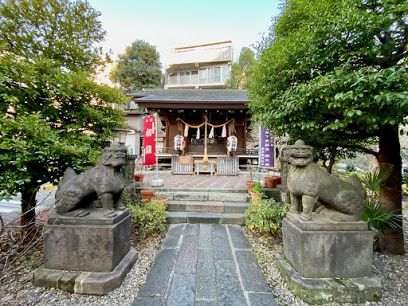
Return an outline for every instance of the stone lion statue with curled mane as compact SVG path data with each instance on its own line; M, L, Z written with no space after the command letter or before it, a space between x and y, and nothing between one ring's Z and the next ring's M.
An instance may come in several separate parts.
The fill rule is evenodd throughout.
M288 172L287 183L291 203L290 212L301 213L301 219L306 220L312 220L312 211L321 216L338 222L355 221L360 220L366 201L366 194L362 185L357 176L353 175L346 181L341 180L334 176L328 173L313 162L313 147L304 144L303 140L298 140L294 145L286 147L289 166Z
M104 149L100 163L94 167L78 175L72 168L68 167L64 174L63 178L60 182L55 196L56 210L59 214L63 214L78 208L91 207L96 203L106 209L110 209L117 208L121 194L126 184L123 176L120 170L126 163L126 156L127 152L125 147L119 146L111 146Z

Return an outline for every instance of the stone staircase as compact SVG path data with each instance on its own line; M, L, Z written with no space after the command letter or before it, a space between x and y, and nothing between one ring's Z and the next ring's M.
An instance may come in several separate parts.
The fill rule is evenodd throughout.
M168 223L172 224L177 223L210 223L233 224L244 224L244 214L249 205L247 190L219 189L204 190L202 189L168 189L156 191L156 195L168 198L167 219Z

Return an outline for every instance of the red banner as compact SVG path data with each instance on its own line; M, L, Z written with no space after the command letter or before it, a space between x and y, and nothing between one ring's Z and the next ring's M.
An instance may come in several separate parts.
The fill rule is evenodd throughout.
M150 115L143 118L144 126L143 150L143 159L144 165L155 165L156 161L156 119L154 115Z

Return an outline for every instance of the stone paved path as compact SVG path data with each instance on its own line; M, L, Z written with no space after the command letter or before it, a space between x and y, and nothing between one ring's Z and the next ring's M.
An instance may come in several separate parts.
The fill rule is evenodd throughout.
M248 173L242 172L236 176L218 176L206 174L198 175L174 175L167 171L159 171L159 178L163 179L164 186L161 188L181 188L186 189L186 188L221 189L246 189L246 181L248 181L250 177ZM145 172L144 183L145 185L150 186L152 178L156 178L156 173L153 171L149 172ZM254 179L258 177L254 175Z
M199 306L208 305L251 305L255 306L262 305L277 305L272 295L269 287L259 267L240 226L215 224L176 224L171 226L147 277L145 285L139 291L135 304L139 306L156 305L195 305Z

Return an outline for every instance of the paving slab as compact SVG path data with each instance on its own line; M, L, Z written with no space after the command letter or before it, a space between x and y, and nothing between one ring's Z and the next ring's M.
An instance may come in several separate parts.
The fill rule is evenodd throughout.
M250 249L248 241L242 231L240 226L237 226L229 225L228 228L232 243L233 247L236 249Z
M137 299L134 304L136 306L162 306L161 300L160 297L142 297L144 298Z
M251 304L251 305L256 306L276 306L277 304L272 294L270 293L248 293L248 297Z
M170 224L166 237L169 236L179 236L182 232L185 226L184 224L172 224L171 226Z
M238 276L236 264L233 260L215 260L216 270L217 292L217 298L220 303L224 305L247 305L246 299Z
M212 251L213 246L212 239L212 235L214 226L209 224L202 224L200 225L199 238L199 248L202 249L211 249Z
M183 231L183 235L186 236L191 236L189 235L197 236L199 235L200 225L198 224L186 224Z
M270 290L268 284L265 279L263 274L260 269L258 263L257 265L256 259L251 250L236 250L235 254L239 269L239 272L241 276L243 285L245 290L249 291L260 292L267 292Z
M148 275L145 283L143 287L139 292L139 296L144 297L151 297L157 295L164 295L166 288L170 278L170 274L173 268L176 257L178 250L176 249L162 249L157 255Z
M174 274L171 286L166 305L169 306L192 305L194 305L195 297L194 289L195 287L195 276L193 275Z
M216 300L198 300L196 299L194 306L217 306L219 305Z
M198 236L183 236L183 241L180 247L179 253L176 264L175 269L175 273L190 274L195 274L196 270L196 266L198 253Z
M232 305L236 306L243 305L277 305L264 276L261 271L240 227L235 225L211 224L182 224L171 226L147 277L146 283L140 290L133 305L191 305L199 306Z
M216 275L214 258L212 249L202 248L204 249L199 249L199 253L198 257L196 279L196 298L199 299L216 300L217 296Z
M231 247L228 240L227 242L224 238L215 238L214 236L213 241L213 247L214 259L217 260L233 260L233 256L231 248Z
M185 224L171 224L169 228L168 232L165 238L162 243L162 248L175 248L178 246Z
M216 238L221 238L226 239L228 238L228 234L226 228L226 226L222 225L215 225L211 228L213 228L213 236Z

